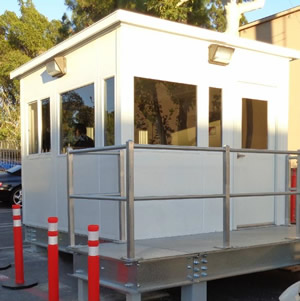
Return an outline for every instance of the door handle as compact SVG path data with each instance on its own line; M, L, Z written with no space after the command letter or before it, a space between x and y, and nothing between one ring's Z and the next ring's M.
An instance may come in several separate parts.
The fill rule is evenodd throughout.
M237 159L243 158L247 155L241 153L237 153Z

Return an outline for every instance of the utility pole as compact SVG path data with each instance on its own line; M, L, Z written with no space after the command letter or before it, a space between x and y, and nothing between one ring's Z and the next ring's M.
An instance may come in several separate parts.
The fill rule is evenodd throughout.
M221 0L224 5L226 12L227 25L226 29L226 33L233 35L238 36L239 32L239 24L242 14L259 9L263 7L265 3L265 0L254 0L250 2L241 3L237 3L237 0Z
M227 25L226 30L225 32L232 35L237 36L239 35L239 24L242 14L259 9L263 7L265 3L265 0L252 0L251 2L247 2L237 3L237 0L222 0L222 2L225 8L226 13ZM176 7L178 7L189 1L190 0L181 0L177 3Z

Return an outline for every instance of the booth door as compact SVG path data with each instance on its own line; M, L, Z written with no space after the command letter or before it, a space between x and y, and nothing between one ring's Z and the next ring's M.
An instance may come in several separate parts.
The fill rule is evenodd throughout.
M245 149L274 149L275 142L274 135L274 116L272 116L272 106L270 102L271 101L251 98L242 98L240 103L242 112L239 127L236 132L240 140L240 148ZM232 153L232 189L233 193L274 192L274 187L275 171L274 164L275 160L273 154L241 153ZM256 226L260 226L274 224L275 211L274 196L263 196L261 197L243 197L233 198L233 228Z

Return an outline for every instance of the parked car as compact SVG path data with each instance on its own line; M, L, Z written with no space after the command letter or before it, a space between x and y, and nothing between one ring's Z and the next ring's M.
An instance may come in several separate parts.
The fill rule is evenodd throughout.
M15 166L10 168L5 171L0 172L0 198L2 201L9 202L13 205L13 204L17 204L21 205L22 203L22 194L21 173L21 165L17 165Z

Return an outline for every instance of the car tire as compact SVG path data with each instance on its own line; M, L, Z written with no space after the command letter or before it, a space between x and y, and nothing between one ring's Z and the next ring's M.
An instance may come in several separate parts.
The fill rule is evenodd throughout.
M13 205L22 205L22 189L19 185L19 187L14 188L11 193L10 196L10 203Z

